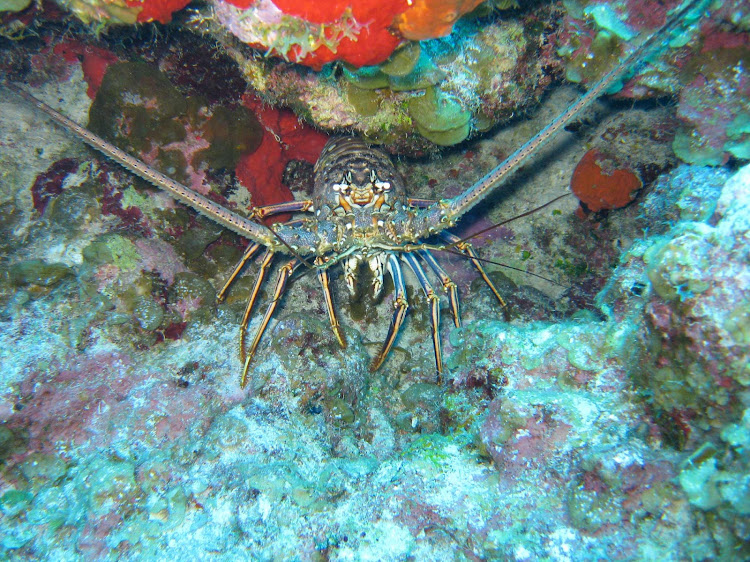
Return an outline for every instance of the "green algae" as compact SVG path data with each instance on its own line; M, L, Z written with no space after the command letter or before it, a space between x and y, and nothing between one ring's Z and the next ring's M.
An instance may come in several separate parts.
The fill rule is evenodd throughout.
M55 286L67 277L74 275L73 269L62 263L49 263L45 261L37 259L33 259L17 263L12 265L9 270L9 275L11 283L16 286L25 286L50 287Z
M424 127L418 123L416 127L421 135L439 146L451 146L459 143L467 138L470 132L470 126L468 122L460 126L442 131L435 131L424 128Z
M610 5L602 4L587 6L584 10L584 14L593 17L598 26L608 31L625 41L629 41L637 36L637 33L628 27L617 15Z
M26 511L30 505L33 498L33 494L26 490L9 490L0 497L0 509L5 516L10 518L15 517Z
M26 448L28 443L28 436L25 430L8 427L5 423L0 423L0 462L4 462L13 455L23 452Z
M708 140L695 131L687 128L680 128L676 133L672 145L673 150L678 158L685 162L697 165L706 166L717 166L723 164L723 151L719 148L710 145Z
M11 12L17 12L21 11L25 9L31 4L31 0L0 0L0 12L6 11Z
M160 147L157 151L157 156L156 165L161 172L173 179L183 183L189 183L190 178L188 174L188 164L184 154L179 150L167 150ZM123 207L127 206L123 201ZM150 202L149 207L154 205Z
M123 507L131 503L138 492L138 487L135 480L135 465L130 462L104 456L97 456L77 473L74 479L76 486L84 496L86 505L97 516L105 515L119 506Z
M216 292L212 285L204 277L192 272L181 272L176 274L174 282L170 287L168 293L168 299L170 303L175 303L181 301L185 301L199 303L204 306L212 304L216 298Z
M427 466L431 469L449 464L455 452L456 446L454 442L450 437L441 435L436 433L430 433L422 436L410 443L407 450L403 453L403 457L412 461L417 466Z
M471 113L463 109L458 102L435 88L428 88L423 95L411 98L407 104L407 111L415 122L421 134L436 144L447 146L460 142L468 136L470 129L469 124Z
M405 76L411 73L414 69L420 57L421 49L419 42L410 42L399 48L384 62L380 66L380 71L389 76L394 77Z
M142 295L137 298L133 311L134 319L143 330L150 331L156 330L161 324L164 318L164 312L163 307L156 302L151 296Z
M620 41L616 36L605 31L601 31L596 35L591 44L590 49L592 57L585 52L581 52L566 65L566 79L575 83L593 83L597 81L613 67L618 63L621 50Z
M35 496L31 507L26 515L27 521L35 525L47 525L51 530L55 530L67 523L71 524L75 523L76 517L78 515L71 499L59 486L41 489Z
M658 295L667 300L685 300L705 291L711 286L704 277L711 263L711 240L713 233L713 228L705 224L697 223L683 223L681 230L675 236L656 243L645 252L643 259L647 267L647 274L652 286Z
M351 425L355 420L355 414L353 409L345 401L337 397L326 402L327 411L329 418L336 424L342 426Z
M682 470L679 475L679 482L690 503L701 509L706 510L712 509L718 506L722 501L716 482L716 476L718 472L717 466L715 458L709 458L699 464L691 466Z
M192 162L195 167L199 167L203 163L214 169L233 169L242 155L254 152L260 145L263 134L263 127L253 113L242 106L232 110L219 105L201 128L203 138L210 143L209 147L196 153Z
M203 217L195 217L195 223L189 228L175 241L174 245L177 251L187 260L196 260L202 257L207 247L221 237L223 229L212 221ZM207 272L212 275L214 271ZM199 264L192 264L195 266Z
M389 83L388 76L384 73L376 66L367 66L356 69L343 66L343 75L345 79L361 89L379 89L388 87Z
M141 261L141 257L134 243L129 239L117 234L106 234L96 239L83 249L83 257L86 262L91 265L98 265L111 264L116 266L120 269L128 271L135 269Z
M395 92L423 90L433 86L446 77L445 72L435 65L431 58L424 54L422 54L411 72L402 76L389 76L388 80L390 89Z
M55 483L62 479L68 471L68 464L58 456L39 452L29 454L19 466L19 470L29 482L36 486L45 485L50 482Z
M359 115L367 117L375 115L379 110L382 97L377 91L368 89L363 89L353 84L348 84L346 91L348 100L356 110Z
M185 99L159 70L145 63L124 62L110 65L89 111L89 129L127 150L142 152L148 150L153 142L163 145L185 139L185 128L173 120L186 112L187 104Z
M435 88L428 88L423 95L412 97L407 104L407 108L411 117L426 130L433 131L445 131L459 127L468 122L470 118L470 113L463 110L460 104L449 96L443 94Z

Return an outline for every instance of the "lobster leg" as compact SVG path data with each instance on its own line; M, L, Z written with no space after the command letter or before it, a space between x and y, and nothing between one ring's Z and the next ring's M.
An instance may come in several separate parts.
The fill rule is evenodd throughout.
M479 260L478 256L470 243L464 242L457 236L444 230L439 235L451 244L456 244L455 247L462 253L468 256L475 268L488 286L502 307L506 307L506 304L499 292L487 275Z
M245 359L240 385L244 388L247 382L248 367L253 358L263 334L284 292L288 280L292 274L301 263L296 257L280 269L279 274L272 299L268 307Z
M230 286L235 280L248 261L253 257L254 257L262 245L257 243L250 243L246 249L241 259L220 291L217 296L217 301L222 303Z
M263 256L256 280L249 300L244 313L240 326L240 358L242 362L245 358L245 340L247 328L249 322L249 318L260 290L260 288L275 254L267 249Z
M342 348L346 349L347 345L335 313L329 282L329 276L327 268L319 268L317 271L318 278L320 281L323 291L325 301L330 323L333 331ZM318 256L315 260L315 265L321 265L325 263L324 258Z
M431 322L433 346L434 351L436 368L439 376L443 371L440 336L439 331L440 314L439 303L439 298L430 284L424 271L414 255L409 253L404 253L403 258L414 273L427 298L430 302L431 311Z
M394 342L405 317L408 308L408 304L406 296L406 289L403 277L403 273L398 260L394 254L388 254L388 269L393 279L395 288L394 305L394 312L387 336L382 348L374 360L371 366L371 371L375 371L382 365Z
M236 266L229 278L217 295L217 300L220 304L224 299L228 290L248 261L254 257L262 246L261 244L255 243L251 243L246 249L240 261ZM287 226L295 226L302 224L303 220L295 220L284 223ZM266 210L275 207L280 207L280 205L270 205L272 206L260 207L258 209ZM278 211L275 211L268 214L274 214Z
M433 255L428 250L420 250L418 253L422 260L426 262L437 276L439 277L445 291L448 295L455 326L460 328L460 307L456 283L451 280L447 273L439 264Z
M270 216L277 214L299 212L306 212L311 210L313 206L312 200L296 200L278 204L256 207L252 209L251 214L253 218L263 219Z

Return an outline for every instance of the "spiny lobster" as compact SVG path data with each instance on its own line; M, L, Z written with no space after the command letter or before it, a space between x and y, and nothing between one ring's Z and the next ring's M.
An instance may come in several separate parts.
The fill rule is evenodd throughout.
M380 367L391 349L406 315L408 305L401 261L413 272L429 303L432 339L437 373L443 372L439 328L440 316L439 297L425 272L424 265L436 275L448 296L455 326L460 326L459 303L456 285L434 257L432 251L454 249L468 257L502 306L504 301L486 274L476 253L466 241L447 231L460 218L490 194L506 178L653 48L665 31L675 25L699 0L690 0L672 14L666 23L546 127L475 184L455 198L437 201L407 199L403 180L386 154L357 138L341 137L329 140L315 166L315 184L312 198L253 209L250 218L242 217L171 179L107 142L14 85L7 86L92 147L188 206L251 241L242 258L219 293L221 300L248 261L264 249L259 272L240 326L240 354L244 363L240 385L246 386L250 362L293 273L303 265L315 269L321 284L331 328L342 347L346 342L335 312L329 281L328 267L342 261L347 288L354 293L359 266L366 262L373 274L372 290L376 295L382 290L386 270L392 279L395 289L393 316L385 341L372 363L372 371ZM280 268L271 301L247 353L245 341L250 315L272 261L277 254L290 254L293 258ZM313 216L267 227L262 221L266 216L291 212L311 212ZM441 244L426 243L435 239L443 240Z

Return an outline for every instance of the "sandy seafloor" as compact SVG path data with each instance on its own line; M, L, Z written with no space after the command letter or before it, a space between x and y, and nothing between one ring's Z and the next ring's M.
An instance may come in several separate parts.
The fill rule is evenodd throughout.
M0 90L0 202L4 207L0 343L0 558L37 560L674 560L741 559L748 556L750 493L747 475L749 428L747 385L750 170L703 169L680 165L633 205L596 221L575 216L577 202L572 196L479 242L484 256L546 277L549 281L488 265L510 305L504 314L468 264L450 258L446 267L461 287L463 327L454 328L444 305L441 331L447 371L442 382L435 379L425 301L414 289L408 322L390 358L376 374L367 370L390 321L392 294L352 318L340 274L333 284L349 348L340 351L330 333L316 282L310 275L294 283L260 347L247 389L239 388L238 325L243 303L188 302L191 294L172 303L188 320L180 337L157 342L128 314L97 297L91 286L128 285L146 266L161 273L185 270L179 249L120 230L116 217L102 216L83 194L84 217L69 217L75 205L58 213L58 222L34 214L30 189L37 176L63 157L100 166L103 160L9 92ZM561 88L527 119L430 161L399 161L408 178L437 178L436 186L413 185L414 196L436 197L442 185L469 185L573 98L575 89ZM565 133L470 220L484 225L537 206L567 189L571 170L586 149L587 135ZM29 90L81 123L87 119L86 86L78 72L69 83L45 85ZM138 250L134 264L117 255L115 263L87 266L83 249L106 234L127 238ZM32 260L65 264L56 283L40 277L17 265ZM665 412L695 412L689 436L677 421L664 422ZM156 206L169 204L140 183L136 193ZM86 165L64 185L70 193L86 182ZM217 290L230 271L226 268L205 279ZM712 376L720 377L729 396L715 396ZM589 264L572 276L562 262ZM677 334L682 324L695 330Z

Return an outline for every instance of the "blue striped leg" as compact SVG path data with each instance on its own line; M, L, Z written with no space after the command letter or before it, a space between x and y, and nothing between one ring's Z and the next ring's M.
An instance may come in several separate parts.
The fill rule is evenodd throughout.
M427 298L430 303L432 337L436 368L439 375L443 372L440 337L439 330L440 315L439 298L432 287L427 278L424 271L414 255L410 253L406 253L402 256L415 275Z
M394 301L394 312L387 336L382 348L374 360L371 366L371 371L375 371L382 365L394 342L405 317L408 307L405 284L403 277L403 273L398 258L393 254L388 254L387 266L394 283L395 290Z
M424 262L426 262L433 271L439 278L445 291L448 295L452 314L455 326L460 328L460 307L457 287L455 282L451 280L447 273L440 265L432 254L426 250L421 250L417 252Z
M247 382L248 367L253 358L263 334L284 292L288 280L296 269L301 265L300 259L294 258L279 270L279 274L272 299L257 331L254 339L248 352L245 361L240 384L243 389Z
M456 249L468 257L478 272L490 289L502 307L507 306L499 292L487 275L479 260L478 256L470 243L466 242L462 242L460 238L454 234L444 231L438 235L451 244L455 244Z
M329 276L327 268L320 267L317 271L318 278L322 287L325 301L330 323L333 331L342 348L346 348L347 344L335 313L329 281ZM315 260L315 264L319 266L324 264L326 260L322 257L317 257Z

